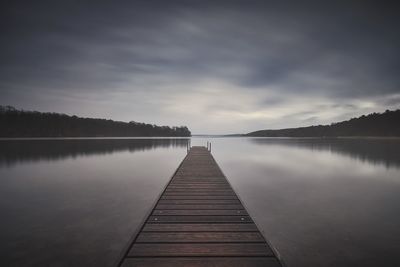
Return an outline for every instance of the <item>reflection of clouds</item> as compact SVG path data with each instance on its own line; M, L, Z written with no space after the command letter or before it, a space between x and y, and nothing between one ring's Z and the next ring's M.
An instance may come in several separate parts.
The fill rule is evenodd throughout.
M366 161L373 164L384 164L387 168L392 167L400 167L400 154L397 152L400 151L400 140L396 139L348 139L344 138L332 139L292 138L249 138L250 142L260 145L281 146L289 146L319 151L327 151L343 155L349 156L354 159L361 161Z
M72 158L83 156L99 155L110 154L116 152L128 151L132 153L159 148L179 147L180 148L186 147L188 139L175 139L171 138L165 139L158 139L154 138L148 139L139 139L68 139L28 140L0 140L0 166L5 165L10 166L24 162L41 161L59 160L71 157Z

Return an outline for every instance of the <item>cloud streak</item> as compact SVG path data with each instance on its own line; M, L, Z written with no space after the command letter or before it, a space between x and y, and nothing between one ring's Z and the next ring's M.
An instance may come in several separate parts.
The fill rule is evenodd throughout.
M380 5L378 1L321 3L312 1L292 4L260 1L122 1L117 4L112 2L68 1L60 2L48 1L32 2L8 3L4 11L0 50L0 91L3 103L23 108L71 113L83 116L105 117L120 120L132 120L171 125L187 124L194 133L218 133L245 132L256 129L289 127L330 122L388 108L399 108L400 37L395 6Z

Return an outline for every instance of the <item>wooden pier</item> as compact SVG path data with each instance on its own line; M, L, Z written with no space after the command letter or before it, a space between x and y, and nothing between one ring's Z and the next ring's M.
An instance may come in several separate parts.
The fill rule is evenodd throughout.
M238 266L242 267L265 266L275 267L282 266L277 256L268 244L247 212L209 151L204 147L192 147L161 195L151 212L133 240L119 264L123 267L165 266L182 267L222 266L231 267Z

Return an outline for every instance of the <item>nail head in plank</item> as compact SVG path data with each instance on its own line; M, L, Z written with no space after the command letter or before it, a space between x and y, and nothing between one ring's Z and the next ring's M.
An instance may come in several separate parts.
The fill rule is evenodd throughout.
M248 216L214 216L210 215L206 216L200 216L196 215L190 216L156 216L152 215L154 216L150 216L147 222L148 223L178 222L178 223L185 222L199 222L203 223L207 222L214 223L222 222L229 223L247 223L252 222L251 218Z

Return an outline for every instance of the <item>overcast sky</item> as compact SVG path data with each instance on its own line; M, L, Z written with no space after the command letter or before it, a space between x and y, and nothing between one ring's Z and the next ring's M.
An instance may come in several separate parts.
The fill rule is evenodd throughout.
M272 129L330 123L369 113L400 108L400 23L398 7L377 1L167 1L53 1L5 1L1 4L0 67L0 104L28 110L48 111L126 121L135 121L166 125L187 125L193 133L243 133L260 129Z

